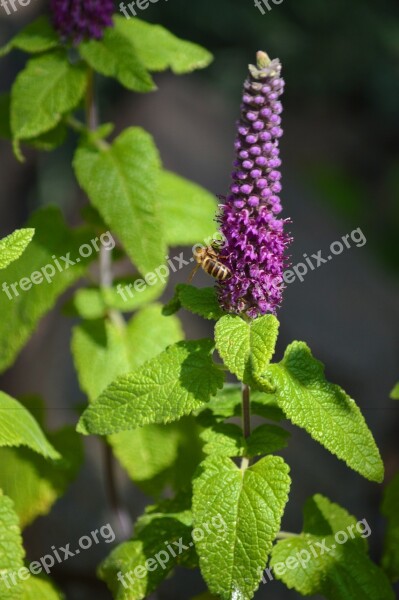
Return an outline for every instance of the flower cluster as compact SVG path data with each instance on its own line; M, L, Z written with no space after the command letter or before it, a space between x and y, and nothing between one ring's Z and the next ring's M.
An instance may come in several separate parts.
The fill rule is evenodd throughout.
M114 11L114 4L113 0L51 0L50 4L53 18L53 23L55 28L63 39L67 40L71 40L76 44L87 38L92 39L101 39L102 37L104 28L113 26L112 15Z
M283 270L287 266L284 252L291 239L283 230L286 219L275 218L283 210L280 203L281 179L278 142L283 132L280 126L282 107L279 98L283 91L284 82L280 75L281 65L278 59L272 60L263 52L257 52L257 66L249 65L250 73L245 83L237 138L235 143L236 159L232 176L233 180L229 194L222 205L219 217L220 230L226 242L221 252L221 259L231 271L231 277L218 285L219 301L225 310L254 318L269 312L274 314L281 301L283 287Z

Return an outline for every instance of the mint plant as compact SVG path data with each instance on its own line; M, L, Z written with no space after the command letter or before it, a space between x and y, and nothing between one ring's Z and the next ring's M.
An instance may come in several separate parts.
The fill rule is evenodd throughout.
M360 475L378 484L383 480L384 466L372 435L357 405L341 387L326 380L324 369L304 341L292 341L281 360L273 361L279 326L276 314L282 299L286 249L292 239L284 230L289 220L281 219L280 180L281 95L284 87L280 63L260 51L245 80L231 189L219 207L209 192L164 168L152 136L137 125L113 135L113 124L100 122L96 94L97 77L111 77L132 92L144 93L156 90L153 74L168 69L179 75L208 66L212 56L199 46L180 39L157 25L113 15L113 2L51 0L50 18L43 16L20 32L1 49L0 56L17 49L31 55L9 93L0 97L1 134L10 139L17 159L24 160L26 145L47 152L61 145L69 131L78 139L72 167L88 202L82 211L82 226L69 229L58 208L48 207L35 212L26 227L0 240L0 265L3 277L0 299L0 370L10 367L45 315L65 291L81 281L63 311L80 318L72 333L71 347L80 387L89 400L74 431L70 426L53 433L46 430L44 403L39 399L15 399L0 391L0 600L57 599L62 595L40 571L25 567L21 531L38 516L47 514L79 470L82 460L82 435L101 435L106 446L108 472L115 456L135 484L155 499L135 524L133 537L117 545L97 570L117 600L146 599L177 565L200 570L209 591L200 598L251 599L264 578L265 568L301 595L321 594L331 600L395 598L390 582L398 578L397 478L387 487L382 507L388 525L381 568L370 559L364 534L355 517L326 497L315 495L305 503L303 529L299 534L280 531L291 483L287 462L278 454L290 440L285 421L295 424ZM169 246L204 244L210 259L226 266L229 276L204 289L181 283L165 307L158 300L165 289ZM183 309L216 323L214 339L185 340L177 312ZM115 273L128 259L135 268L116 280ZM117 248L99 244L106 232L115 238ZM85 249L96 239L99 256ZM10 574L16 570L25 576L14 583ZM255 427L252 414L267 421ZM221 236L214 234L216 214ZM237 383L226 383L227 371ZM111 469L109 483L116 495Z

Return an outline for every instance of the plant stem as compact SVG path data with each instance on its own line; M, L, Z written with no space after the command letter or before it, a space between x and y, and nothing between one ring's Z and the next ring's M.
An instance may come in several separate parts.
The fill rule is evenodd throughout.
M86 94L86 122L89 129L93 130L97 129L98 125L98 114L95 96L95 88L94 73L92 69L88 69L88 84Z
M115 471L115 460L110 446L104 441L104 473L108 498L111 509L115 514L119 522L122 535L126 538L130 537L132 528L129 514L124 508L121 503L119 497ZM88 85L86 95L86 118L87 126L90 131L95 131L98 127L98 113L96 104L94 74L93 70L89 68L88 77ZM99 278L101 288L110 288L113 282L112 263L112 251L108 250L102 245L100 249L99 264ZM112 310L109 314L110 318L119 324L124 323L123 316L117 311Z
M251 432L250 429L250 390L248 385L242 383L242 408L243 430L244 438L248 438Z
M287 539L293 537L298 537L299 534L292 533L292 532L281 531L277 533L276 538L277 539Z
M244 438L247 439L250 435L251 431L250 424L250 389L248 385L242 383L242 412L243 432ZM250 462L249 458L243 456L241 463L241 470L245 470L249 466Z

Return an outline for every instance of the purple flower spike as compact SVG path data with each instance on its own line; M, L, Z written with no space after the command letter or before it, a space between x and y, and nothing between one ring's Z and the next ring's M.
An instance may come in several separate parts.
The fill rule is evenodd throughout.
M250 318L256 318L267 313L274 313L281 302L283 287L283 272L287 264L284 254L287 246L293 240L282 230L287 219L279 219L275 216L282 210L278 194L281 190L280 178L279 139L283 132L279 126L282 107L278 99L283 92L284 82L280 76L281 65L278 59L270 60L265 52L257 52L257 66L249 65L250 74L245 82L243 100L235 147L237 152L234 170L232 174L233 183L230 189L230 194L222 205L219 217L220 229L226 242L220 253L221 259L231 271L231 277L219 283L218 292L220 303L226 311L245 315ZM245 185L236 184L245 173Z
M52 13L54 26L63 40L72 40L75 45L87 38L92 39L102 39L104 27L113 27L112 15L114 11L114 4L113 0L50 0L50 4Z

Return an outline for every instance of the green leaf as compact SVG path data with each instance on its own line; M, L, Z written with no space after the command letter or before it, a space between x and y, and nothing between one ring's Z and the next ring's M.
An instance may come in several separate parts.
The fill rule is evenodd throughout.
M368 479L378 482L382 481L384 471L383 464L374 440L359 409L351 398L339 386L329 383L325 378L323 365L313 357L307 345L302 342L294 342L287 347L283 360L277 364L270 365L266 374L276 388L275 393L279 405L293 423L303 428L317 441L339 458L345 461L347 465Z
M47 132L23 142L27 145L44 151L49 151L54 149L62 144L66 138L67 130L65 124L61 122L55 127ZM0 94L0 137L8 140L12 140L11 123L10 125L11 113L11 98L10 94Z
M381 513L387 518L388 523L385 535L384 546L384 550L382 560L382 567L393 582L399 580L399 515L398 511L399 501L399 474L397 474L388 485L384 492L384 496L381 508Z
M159 184L160 212L168 245L174 246L183 245L191 245L198 243L209 245L212 241L216 230L215 217L217 206L215 198L212 194L200 186L174 173L167 171L162 171ZM189 228L186 223L190 223Z
M86 230L69 231L66 227L59 209L52 207L47 207L34 214L28 223L28 227L36 230L28 251L23 254L21 258L2 271L3 282L0 297L0 371L4 371L14 360L35 329L40 320L53 306L57 298L84 273L88 262L96 257L95 248L90 258L79 258L79 264L70 265L60 257L69 258L74 261L79 255L79 248L84 244L90 243L90 235L94 234ZM62 270L58 269L56 259Z
M204 430L201 437L206 443L203 449L206 454L211 455L219 455L233 457L241 457L245 456L249 458L261 455L274 453L286 447L288 438L290 434L283 429L274 425L264 424L256 428L246 440L240 427L231 423L219 423Z
M83 324L75 328L72 343L73 353L82 389L94 400L106 387L116 377L139 367L143 362L154 357L167 346L182 339L183 335L179 321L175 318L169 319L161 315L161 305L152 305L138 312L131 320L125 329L119 329L109 322L95 321ZM182 422L165 425L148 425L133 431L124 432L110 436L108 440L115 454L130 476L145 492L156 495L160 493L167 484L176 490L189 481L200 459L200 446L196 425L189 419L184 418Z
M163 239L162 227L157 217L158 210L156 196L160 163L158 153L151 136L140 128L128 128L114 142L112 146L100 151L89 145L82 145L75 154L74 163L75 172L80 184L109 227L121 241L132 261L144 275L163 264L165 257L165 245Z
M246 452L246 456L251 457L267 454L272 454L286 447L290 436L289 432L275 425L269 424L263 424L255 428L246 441L247 448Z
M227 384L222 390L218 391L216 397L212 398L199 413L198 418L201 424L206 427L211 426L218 422L231 417L241 417L242 413L242 397L241 386L236 384ZM258 391L251 391L251 412L262 417L276 421L280 421L286 417L278 406L274 395L268 394Z
M392 399L399 400L399 381L394 387L390 394L390 398Z
M370 559L367 554L367 547L360 535L371 534L367 522L357 521L342 508L321 495L317 495L307 501L304 512L304 528L302 534L278 542L273 549L270 570L277 578L282 580L290 589L294 589L302 595L320 594L329 600L382 600L394 600L393 592L385 575Z
M160 296L165 286L165 279L158 279L154 284L149 285L139 276L132 278L127 278L116 280L111 288L100 288L96 287L79 289L65 307L65 313L74 316L78 315L83 318L88 320L103 318L109 313L109 309L114 309L125 313L134 311L154 300Z
M157 89L150 75L138 56L131 42L120 29L114 27L105 29L103 38L99 41L93 40L83 42L79 46L79 51L83 59L96 71L103 75L115 78L124 86L130 90L140 92L147 92Z
M215 334L216 347L224 363L231 373L235 374L240 381L256 387L259 383L263 374L273 355L275 346L277 340L279 323L274 315L269 314L248 323L236 315L225 315L216 323Z
M206 532L201 540L196 541L196 549L199 555L201 572L211 592L220 595L222 600L252 598L259 584L263 567L272 548L273 542L279 529L281 519L288 496L290 481L288 474L289 468L280 457L268 456L260 460L253 466L242 471L228 457L216 456L203 461L201 473L194 482L193 509L194 525L200 528L212 517L218 516L225 521L226 527L223 535Z
M0 240L0 269L3 269L16 260L21 256L33 238L34 233L34 229L28 228L30 229L18 229L8 236Z
M14 49L18 49L31 54L41 53L59 46L59 39L54 29L50 23L47 17L42 16L37 19L18 32L4 47L0 49L0 58Z
M55 127L49 131L41 135L28 140L25 143L30 146L42 151L51 151L60 146L64 143L67 133L67 129L65 124L61 122Z
M0 489L0 571L1 575L0 582L0 600L19 600L21 596L19 587L13 586L8 576L23 566L23 561L25 554L22 545L22 539L18 525L18 517L14 510L12 500L6 496L5 497Z
M69 63L66 53L61 50L30 59L25 68L17 77L11 92L11 127L14 140L25 140L36 137L53 129L62 119L64 115L77 106L83 98L86 86L86 71L83 65L73 65Z
M123 17L115 16L114 21L116 30L124 35L131 42L132 50L149 71L163 71L169 68L176 74L188 73L196 69L206 68L212 60L212 55L207 51L198 45L178 38L161 26L151 24L136 18L129 20Z
M38 577L31 577L25 581L21 581L20 586L22 590L22 595L21 600L63 600L64 596L56 589L52 582Z
M180 512L172 512L164 514L155 512L148 518L141 519L142 525L136 529L136 538L122 544L112 551L109 557L100 565L99 572L100 579L106 582L113 594L114 600L141 600L148 597L168 575L175 566L179 564L194 563L195 556L190 534L191 514L188 510Z
M108 438L114 453L133 481L146 493L150 495L159 496L164 490L166 486L177 491L190 484L194 472L203 457L201 450L202 445L198 437L199 429L192 417L183 417L179 422L162 425L147 425L134 430L116 434Z
M179 322L175 317L171 320L161 315L161 305L155 304L147 307L138 312L130 321L125 328L119 328L111 322L102 320L86 322L74 328L72 343L72 350L81 388L88 396L92 402L96 399L114 379L137 368L144 362L159 354L167 345L175 343L183 338L183 333Z
M78 425L78 431L85 434L109 434L136 428L142 425L153 423L168 423L189 414L211 398L223 384L224 374L212 361L213 344L211 340L201 340L175 343L165 351L136 371L116 379L84 413Z
M22 404L3 392L0 392L0 446L26 446L45 457L52 459L59 459L60 455L55 449L47 440L39 426L35 420Z
M3 494L0 488L0 571L1 575L0 582L0 600L39 600L62 600L63 596L56 590L50 582L42 578L30 576L27 580L23 580L18 577L18 571L24 567L24 562L25 552L22 543L22 538L19 527L18 518L12 500ZM26 566L24 576L28 574Z
M218 302L215 288L211 287L203 288L197 288L193 286L185 284L177 284L175 291L175 295L165 307L163 311L165 315L170 315L175 313L182 307L193 313L201 316L209 320L213 319L217 320L225 314L221 308Z
M14 501L15 509L19 517L21 529L28 525L39 516L47 514L57 499L63 495L71 481L76 477L83 460L83 453L82 438L76 433L72 427L67 427L57 432L48 434L48 438L62 457L56 464L52 464L29 450L25 448L0 448L0 462L2 466L0 473L0 488Z

